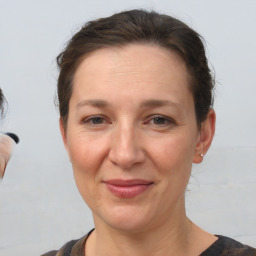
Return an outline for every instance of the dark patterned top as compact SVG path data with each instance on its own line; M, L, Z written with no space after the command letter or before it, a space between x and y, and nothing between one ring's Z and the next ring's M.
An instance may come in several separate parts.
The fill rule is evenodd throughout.
M230 238L224 236L216 235L219 238L211 246L198 256L256 256L256 249L253 248L246 245L244 245ZM73 240L67 243L58 251L51 251L45 254L41 255L42 256L85 256L84 251L84 246L86 242L86 240L92 231L90 231L87 235L77 240Z

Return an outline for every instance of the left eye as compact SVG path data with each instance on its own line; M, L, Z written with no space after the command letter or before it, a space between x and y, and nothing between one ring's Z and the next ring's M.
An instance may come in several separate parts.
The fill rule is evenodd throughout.
M158 125L162 125L166 124L170 122L167 118L163 117L154 117L152 120L153 123Z
M161 126L168 125L173 123L175 122L171 119L163 116L155 116L149 120L148 123L155 125Z

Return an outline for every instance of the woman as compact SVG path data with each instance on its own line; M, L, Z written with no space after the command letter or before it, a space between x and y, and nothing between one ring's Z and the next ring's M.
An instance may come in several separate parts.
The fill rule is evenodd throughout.
M212 93L214 82L209 69L201 37L196 32L180 21L169 16L138 10L134 10L116 14L110 17L89 22L71 39L66 48L57 58L60 71L58 82L58 93L60 116L60 127L65 147L73 167L74 175L79 192L92 211L95 225L95 229L81 239L67 243L58 251L50 252L44 255L84 255L88 256L101 255L165 255L256 255L256 250L229 238L211 234L201 229L187 218L185 208L185 193L193 163L200 163L210 146L214 135L215 127L215 113L212 107L213 100Z
M2 91L0 87L0 108L1 114L3 114L3 110L4 100L4 96Z
M2 179L4 175L6 167L11 156L14 144L19 142L19 139L17 135L12 133L0 133L0 179ZM0 116L0 120L1 120L4 113L4 105L5 99L2 91L0 87L0 111L1 115Z

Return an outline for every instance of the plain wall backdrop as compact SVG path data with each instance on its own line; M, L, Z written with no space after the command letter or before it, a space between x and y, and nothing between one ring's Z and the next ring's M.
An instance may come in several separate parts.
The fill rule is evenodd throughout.
M256 82L255 78L256 68L256 14L256 1L252 0L165 0L93 0L46 0L42 1L28 0L0 0L0 86L9 102L8 113L0 130L15 132L19 135L21 140L15 151L7 169L4 180L0 184L0 255L6 256L23 255L38 255L52 249L57 249L68 240L81 237L93 227L92 217L76 188L71 167L62 143L58 125L58 112L54 105L54 97L56 89L57 70L55 62L55 58L67 41L85 21L109 15L115 12L135 8L151 9L172 15L186 22L202 35L206 39L208 57L215 70L217 82L215 108L217 115L216 135L212 146L201 165L194 166L187 195L187 211L190 218L201 227L212 233L226 235L256 247L256 129Z

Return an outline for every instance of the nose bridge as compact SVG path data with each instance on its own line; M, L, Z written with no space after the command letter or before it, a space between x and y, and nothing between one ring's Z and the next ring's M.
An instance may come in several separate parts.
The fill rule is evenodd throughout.
M128 153L132 153L135 149L136 151L136 144L135 146L136 140L135 142L136 133L134 125L130 124L127 122L123 123L125 124L121 124L118 130L118 139L117 143L120 144L120 151L121 149L125 151L128 155Z
M138 131L135 124L127 120L123 120L125 121L119 123L115 128L115 132L113 138L112 144L109 156L111 161L117 165L118 165L123 169L128 169L135 164L143 161L144 157L143 149L140 145L140 140L138 135Z

